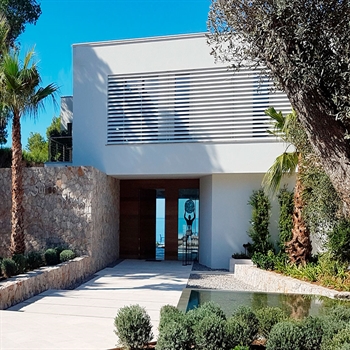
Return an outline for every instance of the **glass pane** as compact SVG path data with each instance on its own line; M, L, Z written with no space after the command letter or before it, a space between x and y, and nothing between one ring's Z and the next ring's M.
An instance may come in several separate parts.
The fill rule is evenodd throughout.
M199 227L199 193L198 189L179 189L178 212L178 259L182 261L184 265L190 264L193 260L198 260Z

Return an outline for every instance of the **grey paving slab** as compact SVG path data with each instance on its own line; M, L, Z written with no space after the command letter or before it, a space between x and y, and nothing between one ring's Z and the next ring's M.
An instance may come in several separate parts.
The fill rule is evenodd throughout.
M159 321L159 309L166 304L177 305L179 299L183 290L186 286L192 266L182 266L181 262L151 262L136 260L126 260L112 268L107 268L98 272L91 280L83 284L74 290L49 290L31 298L4 311L0 311L0 349L8 350L15 349L75 349L111 349L115 347L118 340L114 332L113 322L119 308L126 305L137 304L145 307L151 318L153 326L153 333L157 336L157 328Z

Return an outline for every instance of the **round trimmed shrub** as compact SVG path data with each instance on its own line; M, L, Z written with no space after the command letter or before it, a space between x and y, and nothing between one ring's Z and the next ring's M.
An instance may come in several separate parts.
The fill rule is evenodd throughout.
M21 274L25 272L26 271L27 263L27 258L22 254L15 254L12 258L16 265L16 274Z
M268 338L268 337L273 326L279 322L286 320L288 318L287 314L280 308L278 307L265 307L256 311L256 315L259 323L259 332L263 337Z
M159 334L156 347L157 350L190 350L193 343L193 334L191 328L188 323L184 314L176 315L176 319L169 320L167 323L163 323L162 327L159 330Z
M65 262L71 260L75 258L75 253L71 250L64 250L60 253L59 258L60 256L60 262Z
M289 321L283 321L276 324L271 330L270 335L267 341L266 350L303 350L302 345L302 333L300 325L295 322Z
M311 316L304 319L301 324L302 337L303 349L306 350L320 350L321 346L323 334L323 323L321 319L316 317L311 317Z
M119 339L120 343L128 348L133 349L142 349L150 342L153 337L152 331L152 327L150 317L144 308L137 304L135 305L127 306L120 309L119 310L115 319L114 324L116 328L115 332Z
M208 316L216 316L223 320L226 320L226 317L223 311L220 306L216 303L211 301L207 302L204 303L204 304L197 308L191 310L187 312L187 318L191 326L193 327L197 324L204 318Z
M177 322L182 321L182 319L184 315L178 308L172 305L164 305L160 310L160 317L159 324L158 328L160 333L164 327L169 323L172 322Z
M44 258L46 265L50 266L57 265L59 262L59 258L58 258L56 250L52 248L48 248L44 253Z
M226 328L226 321L219 316L214 314L212 314L204 317L197 325L196 323L193 328L195 340L195 348L201 350L227 350L228 340Z
M257 317L250 307L241 306L243 307L238 308L234 313L229 319L227 323L227 331L229 342L230 347L232 348L239 345L242 346L249 346L255 338L258 332L259 326L259 322Z
M27 261L28 269L33 270L34 270L42 266L43 266L44 263L42 253L38 252L29 252L27 256Z
M9 258L4 258L1 263L1 270L5 277L9 278L15 275L16 273L16 265L15 261Z

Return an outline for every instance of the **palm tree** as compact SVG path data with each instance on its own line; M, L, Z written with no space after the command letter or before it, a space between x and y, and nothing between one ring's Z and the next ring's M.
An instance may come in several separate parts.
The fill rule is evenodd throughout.
M11 168L12 174L12 225L10 250L11 254L23 254L25 250L25 242L23 220L24 209L23 208L23 170L22 155L21 132L21 117L26 114L30 114L35 117L42 106L43 108L43 100L50 95L53 99L58 87L54 84L50 84L43 88L39 86L41 80L36 63L31 62L35 51L32 50L26 54L22 63L20 60L18 51L5 52L2 56L0 64L0 102L4 108L7 108L12 119L12 164Z
M297 169L296 180L294 191L294 203L292 236L290 241L285 243L286 251L289 256L289 260L293 263L304 264L308 261L311 255L311 243L309 230L303 218L302 211L304 204L302 193L304 189L301 178L303 156L295 141L295 134L293 134L297 128L297 116L295 111L283 117L282 112L277 113L274 108L270 108L264 112L273 119L273 130L268 131L273 135L277 136L289 144L285 152L281 155L277 157L274 163L269 169L265 175L263 181L263 187L275 195L280 187L282 179L284 175L291 175L295 173ZM292 143L295 149L291 152L287 152L288 148Z

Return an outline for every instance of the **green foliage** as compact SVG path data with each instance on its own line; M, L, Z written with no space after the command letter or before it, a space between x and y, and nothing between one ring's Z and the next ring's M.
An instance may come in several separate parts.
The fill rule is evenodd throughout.
M257 265L257 267L261 268L265 270L274 270L275 264L275 256L273 252L272 251L268 251L267 254L258 252L255 252L252 257L252 262Z
M329 350L331 347L332 341L334 336L344 328L347 326L344 322L337 322L328 318L324 319L323 320L323 335L322 339L321 348L323 350Z
M1 269L4 276L8 278L15 275L17 269L15 261L9 258L4 258L1 263Z
M329 178L324 171L319 165L312 164L310 161L306 160L305 163L304 170L301 174L301 179L304 185L303 198L306 204L307 204L303 210L303 214L308 225L310 232L314 235L325 232L334 227L339 219L339 213L341 205L341 201L339 196L335 190Z
M331 232L329 232L329 238L328 247L330 252L333 256L333 258L338 259L343 262L350 262L350 220L342 219L337 224Z
M26 23L35 24L41 14L40 4L38 4L36 0L0 0L0 11L6 18L9 24L10 29L8 37L8 45L13 45L18 36L23 33Z
M230 347L234 347L238 345L245 346L249 346L256 336L258 332L259 322L257 317L250 307L241 307L236 310L232 316L228 319L227 324L227 337Z
M348 325L335 334L331 341L327 344L327 350L350 350L350 324L348 324Z
M8 135L6 128L7 128L8 118L8 111L6 108L2 108L1 104L0 107L0 147L2 147L2 145L6 144Z
M59 262L59 258L56 250L52 248L48 248L44 253L44 258L46 265L50 266L55 265L57 265Z
M281 308L277 307L264 307L256 311L256 316L258 320L259 324L259 334L265 337L267 339L269 335L273 326L278 323L287 319L288 317L287 315Z
M251 227L248 233L252 240L252 244L250 248L250 253L258 252L261 253L267 253L268 251L274 249L270 241L269 224L271 205L269 200L262 189L253 192L249 200L248 204L252 206L252 218L250 223Z
M16 265L16 274L21 274L25 272L27 267L27 257L22 254L15 254L12 258Z
M173 321L176 322L182 320L183 314L179 309L172 305L164 305L160 310L160 317L158 329L161 332L164 326Z
M43 261L43 257L41 253L37 252L29 252L27 256L27 261L28 269L30 270L34 270L42 266L43 266L44 262Z
M248 350L251 348L248 346L243 346L237 345L239 346L236 346L232 349L235 350Z
M135 305L128 306L120 308L114 321L114 324L116 328L115 332L119 339L122 345L133 350L136 349L142 349L149 343L153 336L151 331L152 327L150 317L144 308L137 304Z
M48 159L48 142L39 134L41 133L35 133L31 132L27 142L26 150L23 150L23 157L27 162L32 163L45 163Z
M280 208L279 220L278 224L279 230L279 244L281 251L285 251L285 244L292 239L292 234L293 222L292 218L294 207L293 196L293 192L290 191L285 187L280 190L278 196L278 200Z
M46 130L46 136L48 140L50 137L61 136L61 119L60 117L56 117L54 116L51 123Z
M323 323L321 319L316 317L306 317L301 323L301 329L302 335L301 337L303 350L319 350L321 346L323 334Z
M72 250L64 250L59 254L60 262L64 262L74 259L76 255L75 254Z
M198 308L193 309L187 312L187 318L191 327L195 327L195 325L199 323L203 318L207 317L216 316L222 319L222 320L226 320L226 317L220 306L216 303L209 301L210 302L206 302Z
M226 321L216 314L211 314L213 315L208 315L201 319L200 319L198 323L193 326L195 341L196 345L196 349L203 350L227 350L227 325Z
M159 327L159 336L157 342L156 349L163 350L190 350L193 343L193 333L185 315L180 311L177 313L172 310L168 309L165 313L163 308L163 313L161 309L161 317Z
M270 335L266 344L266 350L303 350L302 345L302 331L300 325L295 322L289 321L283 321L276 324L271 330Z

